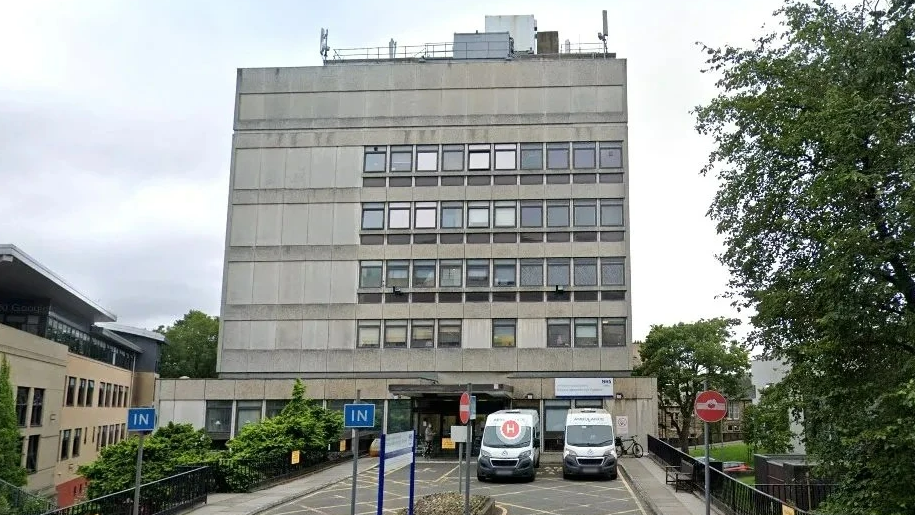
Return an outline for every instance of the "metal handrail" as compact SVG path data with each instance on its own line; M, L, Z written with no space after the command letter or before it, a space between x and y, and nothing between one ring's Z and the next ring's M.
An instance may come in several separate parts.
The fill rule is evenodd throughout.
M389 46L332 49L332 61L360 60L434 59L441 59L454 58L454 42L441 42L418 45L395 46L393 50ZM577 43L568 45L559 44L559 52L555 54L536 54L539 55L590 54L603 54L603 43ZM496 48L504 48L504 43L487 42L487 49ZM529 52L514 52L511 56L518 56L529 55Z

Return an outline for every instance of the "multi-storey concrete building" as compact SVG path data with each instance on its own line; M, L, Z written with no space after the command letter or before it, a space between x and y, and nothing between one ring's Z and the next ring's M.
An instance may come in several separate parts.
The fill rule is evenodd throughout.
M213 436L227 438L246 422L274 413L289 395L292 378L304 378L310 395L335 407L351 401L357 392L380 406L378 425L394 432L429 422L444 437L458 416L458 396L469 382L478 394L478 416L511 405L541 410L548 447L555 446L570 406L605 406L627 417L634 433L654 432L657 406L653 379L632 379L626 61L604 52L562 53L512 52L512 42L530 39L504 33L456 34L453 49L338 51L319 67L238 70L217 381L159 381L160 421L189 421L208 428ZM559 49L554 32L540 46Z

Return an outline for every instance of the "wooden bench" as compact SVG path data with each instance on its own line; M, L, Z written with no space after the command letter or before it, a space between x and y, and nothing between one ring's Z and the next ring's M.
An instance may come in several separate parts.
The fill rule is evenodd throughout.
M674 485L676 492L682 487L687 491L692 491L693 488L694 464L686 460L682 460L679 467L670 466L665 467L666 479L666 484Z

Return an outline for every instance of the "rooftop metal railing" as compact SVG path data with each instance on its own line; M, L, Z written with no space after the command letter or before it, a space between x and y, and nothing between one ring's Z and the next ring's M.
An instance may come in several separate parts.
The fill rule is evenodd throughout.
M429 43L418 45L373 47L332 49L326 61L379 60L420 59L454 59L455 51L454 42L444 42L442 43ZM522 57L532 55L594 54L603 54L603 43L579 43L567 45L563 42L559 47L559 54L532 54L528 52L512 52L511 57ZM484 42L475 44L466 51L473 56L486 54L490 50L496 51L505 49L505 42ZM476 45L486 44L485 51Z

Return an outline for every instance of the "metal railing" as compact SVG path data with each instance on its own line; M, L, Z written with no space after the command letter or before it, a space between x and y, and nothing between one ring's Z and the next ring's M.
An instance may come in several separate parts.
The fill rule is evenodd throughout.
M379 47L347 48L333 49L328 61L366 60L417 59L450 59L455 57L455 46L453 42L443 42L441 43L428 43L420 45L397 46L393 48L387 46ZM561 42L558 54L551 55L572 54L603 54L603 43L579 43L566 45ZM467 52L469 56L488 54L488 51L505 51L506 57L510 56L505 43L501 42L486 42L486 50L470 47L462 49L463 44L459 44L459 52ZM531 55L527 52L512 52L511 56L520 56ZM536 55L550 55L541 53Z
M823 502L835 491L835 485L822 483L803 483L801 484L753 484L754 488L774 497L786 501L802 510L809 511L816 509Z
M0 479L0 496L7 500L9 507L16 511L13 512L20 515L40 515L49 511L56 509L56 505L50 500L33 494L23 489Z
M245 459L232 459L224 458L210 465L211 471L209 487L210 493L246 492L267 487L307 473L319 465L325 463L331 464L349 458L349 456L330 455L325 452L315 452L309 453L301 452L298 457L298 463L293 463L292 455L288 453Z

